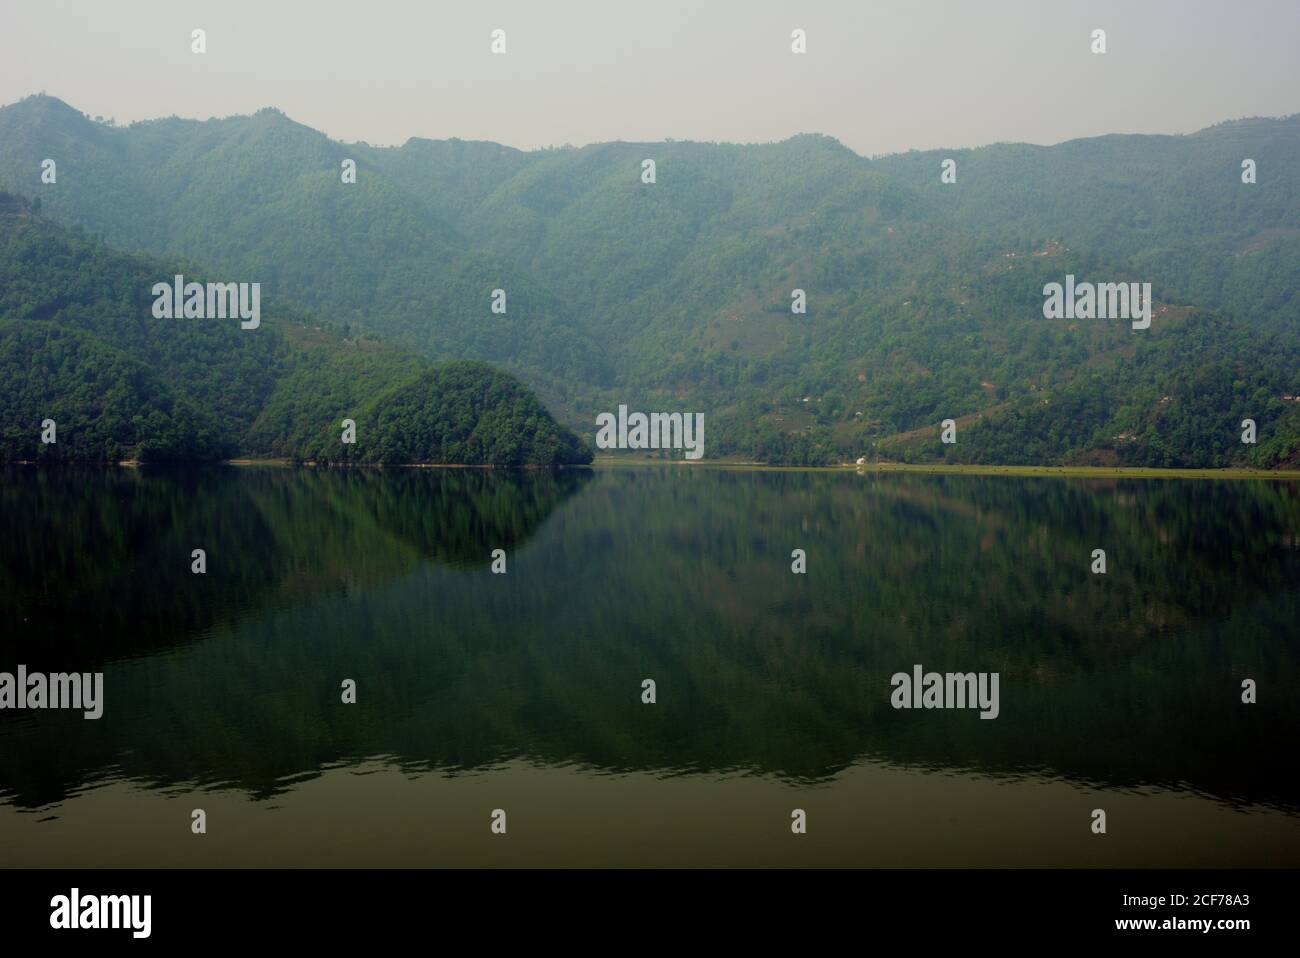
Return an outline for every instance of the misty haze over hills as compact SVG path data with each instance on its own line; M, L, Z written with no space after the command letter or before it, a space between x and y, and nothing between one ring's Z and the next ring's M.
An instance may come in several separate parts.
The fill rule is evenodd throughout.
M805 135L772 144L624 143L524 152L485 142L412 139L396 149L337 143L273 110L205 122L168 118L118 128L95 122L59 99L38 95L0 109L0 189L41 203L37 219L86 229L117 250L163 258L197 277L260 282L269 303L347 344L365 332L420 360L483 359L521 376L561 420L589 439L598 413L615 408L702 412L708 421L708 455L815 464L865 456L928 461L1202 466L1295 464L1299 452L1300 368L1300 116L1227 122L1188 136L1108 136L1041 147L1012 144L863 158L827 136ZM1137 332L1122 320L1045 320L1042 288L1071 275L1084 282L1151 282L1156 307L1151 329ZM10 255L5 286L40 264ZM962 441L941 445L937 425L952 417ZM1259 445L1240 443L1241 419L1259 423ZM110 344L125 314L105 317L100 336ZM1258 165L1258 183L1243 184L1240 166L1247 157ZM57 184L39 181L46 157L58 162ZM494 288L508 293L506 315L489 310ZM956 161L956 183L939 181L944 159ZM357 183L341 183L340 165L356 161ZM806 291L807 314L791 313L795 289ZM656 182L641 182L645 158L656 161ZM17 321L58 321L53 307ZM220 348L248 349L245 333Z

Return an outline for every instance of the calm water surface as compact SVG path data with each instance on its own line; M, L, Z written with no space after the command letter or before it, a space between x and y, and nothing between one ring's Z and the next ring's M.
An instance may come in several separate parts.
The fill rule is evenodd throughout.
M625 468L518 474L470 470L325 471L268 467L189 470L0 471L0 671L103 671L104 718L85 722L78 712L0 711L0 865L1300 865L1300 650L1300 485L1293 482L1028 478ZM982 722L975 711L894 711L889 677L918 663L937 671L999 671L1001 716ZM791 809L807 810L808 835L790 834ZM1108 834L1090 834L1091 809L1107 809ZM207 811L208 835L190 834L191 809ZM508 835L490 834L490 812L507 810ZM490 574L491 550L507 550L508 574ZM1241 704L1242 679L1258 682L1258 705ZM1093 549L1107 550L1108 574L1090 574ZM192 549L207 550L207 574L190 573ZM358 704L340 703L342 680L356 680ZM794 548L807 551L807 575L790 573ZM641 704L642 679L656 680L658 703Z

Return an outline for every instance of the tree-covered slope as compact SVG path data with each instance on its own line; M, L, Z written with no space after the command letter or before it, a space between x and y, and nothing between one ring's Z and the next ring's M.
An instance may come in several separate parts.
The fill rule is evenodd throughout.
M796 463L891 455L993 462L1121 461L1187 466L1287 461L1300 438L1287 396L1300 393L1294 362L1300 327L1300 119L1239 121L1180 137L1110 136L1043 147L1008 145L867 159L825 136L805 135L775 144L619 143L524 152L491 143L413 139L398 149L335 143L274 111L210 121L158 120L117 128L91 122L59 100L37 96L0 109L0 183L41 197L53 217L83 224L129 247L182 255L265 282L279 294L412 347L428 358L488 359L515 372L582 432L621 402L634 409L702 412L709 421L707 454ZM1151 331L1135 332L1122 320L1044 320L1042 287L1071 273L1084 282L1151 282L1157 310ZM1248 415L1260 423L1260 448L1224 445L1223 424ZM961 431L957 450L924 440L947 417L982 429ZM66 155L56 185L39 185L40 159ZM357 184L341 184L338 165L345 156L358 162ZM508 292L506 315L487 309L493 288ZM940 183L940 160L957 160L957 183ZM1240 182L1244 158L1257 161L1258 183ZM790 310L795 289L806 293L807 313ZM641 180L644 159L655 160L655 183ZM1054 421L1068 407L1087 410L1082 419Z
M175 390L148 365L82 331L51 322L30 322L2 319L0 327L0 459L80 461L178 459L212 459L232 455L236 448L229 433L206 411ZM41 441L48 428L51 443Z
M220 274L235 274L341 322L367 325L416 347L433 360L473 356L530 372L550 371L552 384L603 377L599 348L582 337L548 287L502 260L467 244L449 224L363 163L354 184L343 184L341 163L360 154L267 108L252 116L198 122L174 117L118 128L92 121L57 98L39 96L0 110L0 187L25 196L40 195L46 216L85 227L120 249L181 257ZM506 316L491 313L493 289L508 291ZM55 159L57 183L41 184L41 162Z
M425 369L358 403L353 418L359 440L354 444L342 445L334 423L319 429L316 418L299 418L308 435L293 438L291 446L303 458L322 462L487 463L514 465L590 462L591 452L574 434L554 420L533 394L514 377L478 361L454 361ZM278 408L273 399L268 415Z
M866 159L821 136L756 146L683 143L613 144L536 154L533 164L497 163L498 187L474 186L475 204L451 204L459 153L489 151L478 143L454 152L422 141L374 153L371 159L476 241L545 275L571 277L578 305L603 326L627 389L666 403L681 395L714 413L712 441L759 458L812 463L858 453L981 462L1098 462L1198 466L1286 463L1300 442L1294 405L1300 320L1300 117L1224 124L1188 137L1110 136L1044 148L1015 145ZM1042 287L1073 273L1081 281L1149 281L1158 303L1154 330L1135 335L1126 322L1044 320ZM939 444L936 427L946 417L980 424L951 448ZM1258 449L1240 444L1240 420L1249 416L1261 427ZM642 184L636 176L642 156L656 158L657 184ZM956 184L940 183L941 160L951 155L959 164ZM792 315L790 295L796 287L808 293L808 314ZM1242 159L1255 159L1262 180L1241 183ZM913 441L917 430L934 433L934 443Z
M101 241L49 223L21 198L0 192L0 459L53 461L210 460L246 455L374 462L456 462L513 465L589 461L590 453L520 382L481 363L432 366L415 354L368 337L351 338L282 302L254 329L243 329L237 320L154 318L152 286L181 272L194 281L207 278L200 272L148 258L114 252ZM341 422L348 417L360 423L355 444L343 445ZM474 427L466 433L463 410L476 416ZM448 439L440 444L423 441L432 434ZM384 432L366 428L382 420ZM52 437L42 424L54 421Z
M1073 247L1116 260L1211 307L1229 309L1257 323L1296 333L1300 306L1300 116L1226 122L1187 136L1115 135L1072 141L1051 147L1002 144L971 150L913 152L877 159L872 166L891 177L917 183L928 219L1027 243L1058 238ZM958 162L958 188L939 183L940 162L949 156ZM1254 161L1256 183L1242 183L1242 163Z

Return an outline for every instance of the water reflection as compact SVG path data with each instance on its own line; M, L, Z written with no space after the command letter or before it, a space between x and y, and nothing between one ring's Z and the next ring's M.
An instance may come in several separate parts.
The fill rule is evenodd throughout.
M796 785L833 787L861 762L992 775L1009 783L1059 779L1087 786L1198 794L1232 806L1300 810L1292 753L1300 727L1300 655L1294 646L1300 603L1300 495L1295 483L1080 480L661 469L572 470L553 474L439 470L335 471L260 468L180 472L5 472L0 600L0 668L104 670L105 717L93 723L65 713L0 713L0 800L42 810L110 780L166 789L222 786L262 799L286 795L330 769L374 759L409 774L457 775L507 765L575 766L586 777L747 773ZM928 669L1001 672L1001 717L990 723L972 712L892 710L888 676L920 662ZM207 549L208 574L189 573L190 550ZM1242 679L1259 682L1259 704L1241 705ZM508 550L507 575L489 573L490 552ZM339 704L342 680L357 681L358 705ZM792 549L807 550L808 575L790 573ZM1094 548L1107 550L1107 575L1089 573ZM642 679L657 681L658 704L640 703Z

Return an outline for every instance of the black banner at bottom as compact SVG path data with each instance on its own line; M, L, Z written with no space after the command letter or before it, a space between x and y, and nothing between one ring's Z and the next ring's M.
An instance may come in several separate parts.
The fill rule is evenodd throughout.
M1033 870L765 871L591 871L11 870L0 872L0 919L6 944L35 939L63 940L75 946L154 942L175 946L259 943L336 946L350 942L373 944L435 930L484 935L484 943L635 943L682 931L739 944L749 938L769 946L790 937L807 945L811 936L847 934L883 942L1041 943L1045 931L1066 936L1056 943L1132 939L1136 945L1209 943L1229 949L1239 942L1286 941L1294 933L1297 881L1296 871Z

